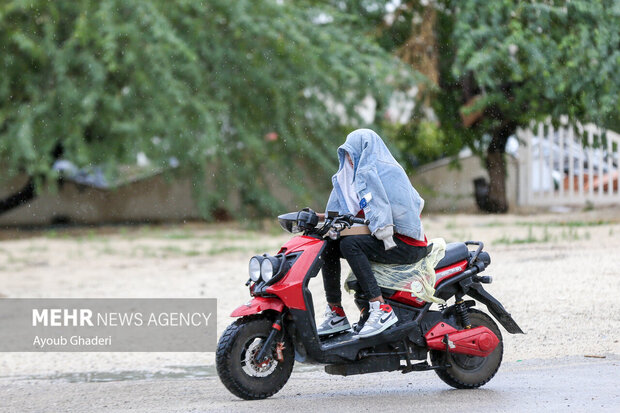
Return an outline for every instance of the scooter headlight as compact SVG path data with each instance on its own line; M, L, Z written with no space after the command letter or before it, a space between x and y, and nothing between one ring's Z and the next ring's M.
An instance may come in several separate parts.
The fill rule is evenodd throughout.
M261 256L255 256L250 259L249 264L249 275L251 280L255 282L257 282L259 279L261 275L261 261L265 258Z
M277 273L279 269L280 265L280 261L278 258L270 256L266 256L261 264L260 270L262 279L266 282L269 282Z

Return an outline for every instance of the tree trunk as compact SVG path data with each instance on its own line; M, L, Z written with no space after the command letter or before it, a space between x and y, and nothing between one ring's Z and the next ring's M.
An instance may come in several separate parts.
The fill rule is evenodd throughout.
M508 203L506 193L506 171L505 150L508 138L516 131L516 124L509 122L504 122L501 126L494 131L491 141L487 149L486 165L489 178L489 188L487 201L484 206L483 210L492 213L506 213L508 210Z
M506 213L508 210L508 204L506 194L506 187L505 183L506 179L506 173L504 152L496 151L489 151L486 158L487 170L490 179L488 195L488 199L485 206L486 212L495 213Z

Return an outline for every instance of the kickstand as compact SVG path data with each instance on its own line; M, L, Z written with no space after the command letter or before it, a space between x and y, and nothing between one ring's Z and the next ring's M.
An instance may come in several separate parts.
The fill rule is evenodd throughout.
M402 372L403 374L408 373L414 370L414 369L411 362L411 355L409 347L406 342L406 340L403 340L402 342L404 346L405 350L406 358L406 367L403 368Z
M448 334L445 334L444 337L443 341L445 345L445 357L446 355L445 361L445 365L441 367L443 368L450 368L451 366L451 356L449 350L450 346L449 345L450 342Z

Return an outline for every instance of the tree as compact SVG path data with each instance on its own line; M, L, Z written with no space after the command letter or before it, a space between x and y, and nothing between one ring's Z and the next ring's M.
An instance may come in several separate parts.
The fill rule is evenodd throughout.
M557 121L561 115L567 115L571 123L592 121L602 126L619 125L620 103L620 5L612 0L557 0L535 1L437 0L432 2L408 2L401 5L402 13L412 13L412 29L410 37L401 47L398 54L433 81L434 87L428 88L419 101L431 107L438 121L439 131L426 132L428 121L421 116L401 130L401 140L407 141L410 147L430 136L443 144L446 154L456 153L463 145L468 145L484 159L490 179L489 198L486 209L491 212L504 212L508 209L505 187L505 151L507 140L520 127L527 127L532 122L550 117Z
M620 90L620 9L617 2L604 0L594 1L527 1L504 0L499 2L469 1L459 6L451 4L456 17L452 39L459 39L452 68L454 75L462 79L463 103L472 105L461 110L466 113L482 112L480 118L471 128L481 135L490 135L486 153L486 162L490 180L488 209L492 212L505 212L507 208L505 192L505 163L504 156L507 139L516 132L516 127L527 127L532 120L541 120L549 116L557 121L561 115L568 115L571 123L592 121L602 125L608 124L618 114Z
M360 26L357 20L328 2L259 0L212 0L202 3L191 0L128 2L120 0L87 0L64 2L10 0L0 4L0 141L0 163L7 172L4 177L25 173L33 179L36 189L59 178L51 164L60 156L84 168L102 167L113 178L119 164L135 163L137 153L144 153L154 166L165 166L172 157L179 161L178 173L193 176L197 202L206 217L216 208L232 208L228 201L235 194L241 199L244 212L266 213L279 207L269 189L279 183L286 184L302 203L310 196L300 183L306 177L329 186L329 176L336 167L335 148L344 138L343 123L361 125L355 106L369 94L381 105L399 85L410 83L410 71L382 48ZM205 190L205 176L212 176L213 188Z

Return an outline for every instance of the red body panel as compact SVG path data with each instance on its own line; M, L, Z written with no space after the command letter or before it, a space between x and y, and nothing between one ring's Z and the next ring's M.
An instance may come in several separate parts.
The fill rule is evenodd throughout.
M495 334L486 327L482 326L463 330L458 330L447 324L440 322L425 334L429 350L430 349L445 351L446 346L444 342L444 338L447 333L448 336L449 352L474 356L486 357L498 346L499 340Z
M436 271L436 279L435 288L443 281L463 272L467 267L467 261L463 260L447 267L444 267ZM419 308L423 306L426 302L414 296L410 292L404 291L398 291L389 298L395 301L399 302Z
M436 279L435 288L437 288L440 283L466 270L468 264L467 260L463 260L447 267L439 268L441 269L436 270Z
M255 314L267 310L274 310L282 313L284 307L284 303L280 299L276 298L268 297L255 297L247 303L241 306L236 309L231 313L231 317L238 317Z
M390 297L387 298L408 305L413 306L417 308L424 306L426 302L414 296L410 292L406 291L398 291Z
M305 236L299 236L292 239L282 247L281 252L283 251L287 254L295 252L303 251L302 255L296 260L294 264L281 280L266 289L267 292L278 296L288 308L306 310L306 307L303 295L303 282L306 275L317 257L320 253L325 242L324 240Z

